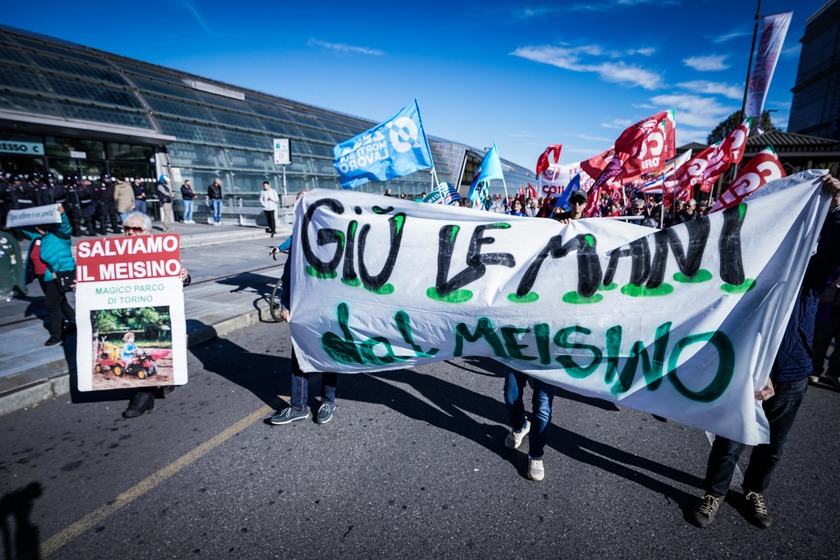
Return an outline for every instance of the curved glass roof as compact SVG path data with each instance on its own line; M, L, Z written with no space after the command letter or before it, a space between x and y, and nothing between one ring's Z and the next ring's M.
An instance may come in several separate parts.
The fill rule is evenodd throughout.
M201 180L224 174L243 193L259 191L263 179L279 183L281 168L273 163L273 138L289 138L293 162L284 169L290 192L306 188L339 188L338 174L333 167L333 146L374 126L376 122L235 86L5 26L0 26L0 128L4 122L24 123L37 121L41 126L72 124L76 134L95 138L98 132L123 133L152 145L166 146L170 166L179 167L183 177ZM479 164L484 151L433 136L429 139L439 181L469 184L472 175L464 176ZM414 194L429 190L433 184L429 171L422 171L387 184L395 192ZM507 186L512 195L534 178L533 172L503 159ZM380 192L387 187L377 183L367 183L358 190ZM496 180L490 189L502 193L502 185Z

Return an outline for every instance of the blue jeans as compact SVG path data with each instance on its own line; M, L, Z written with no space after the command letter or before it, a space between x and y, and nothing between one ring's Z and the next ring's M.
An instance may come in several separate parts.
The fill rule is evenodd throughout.
M148 209L147 202L144 200L136 200L135 203L135 211L142 212L143 214L147 214L148 213Z
M504 394L510 425L514 430L519 431L525 424L526 418L523 400L523 394L529 378L531 381L533 393L532 398L532 423L529 434L529 458L536 459L542 458L547 440L548 428L551 418L553 401L555 390L553 386L514 370L508 370L505 380Z
M770 443L757 445L753 450L744 476L743 488L745 492L752 491L763 493L769 485L772 473L781 459L786 441L808 386L808 377L801 380L774 384L775 395L762 403L770 428ZM716 435L709 458L704 486L706 493L722 496L727 493L739 457L746 445Z
M297 411L304 411L307 405L308 397L309 374L301 371L297 358L293 349L291 359L292 363L291 370L291 407ZM322 404L334 404L336 395L337 373L322 373L321 392Z
M221 220L222 210L222 199L212 199L211 201L213 209L213 214L214 222L218 224Z
M186 200L186 198L183 202L184 208L183 221L186 222L192 221L193 213L193 200Z

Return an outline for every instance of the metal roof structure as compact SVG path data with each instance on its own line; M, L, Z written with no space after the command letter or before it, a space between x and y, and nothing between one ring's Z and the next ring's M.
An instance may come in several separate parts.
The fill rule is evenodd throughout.
M265 180L280 184L282 172L290 192L314 188L339 188L338 172L332 167L334 146L378 124L374 121L283 98L10 27L0 25L0 140L44 146L46 164L52 172L75 166L100 172L140 168L113 158L112 152L153 154L154 173L168 172L201 186L219 176L241 194L257 194ZM478 166L485 151L429 134L429 142L439 179L459 186L472 180L469 170ZM428 170L384 183L367 183L358 190L378 193L387 189L416 195L435 186ZM509 161L502 161L508 187L517 190L535 177L533 172ZM292 162L284 168L273 161L274 138L289 138ZM0 156L15 166L14 156L0 150ZM141 149L113 147L137 144ZM501 192L501 185L493 185L491 191Z

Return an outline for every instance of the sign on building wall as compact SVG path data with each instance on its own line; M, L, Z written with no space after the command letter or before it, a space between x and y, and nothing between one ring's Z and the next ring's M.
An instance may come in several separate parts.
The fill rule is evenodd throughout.
M44 147L42 143L32 142L0 141L0 153L7 153L25 155L34 155L39 156L44 155Z
M286 165L291 164L290 144L288 139L274 139L273 143L274 147L274 163L277 165Z

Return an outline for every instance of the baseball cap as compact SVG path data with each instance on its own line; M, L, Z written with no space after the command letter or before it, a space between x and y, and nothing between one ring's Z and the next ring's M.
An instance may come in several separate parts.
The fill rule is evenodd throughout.
M570 195L569 199L569 203L575 202L577 201L585 203L587 202L587 198L586 194L579 190L577 190Z

